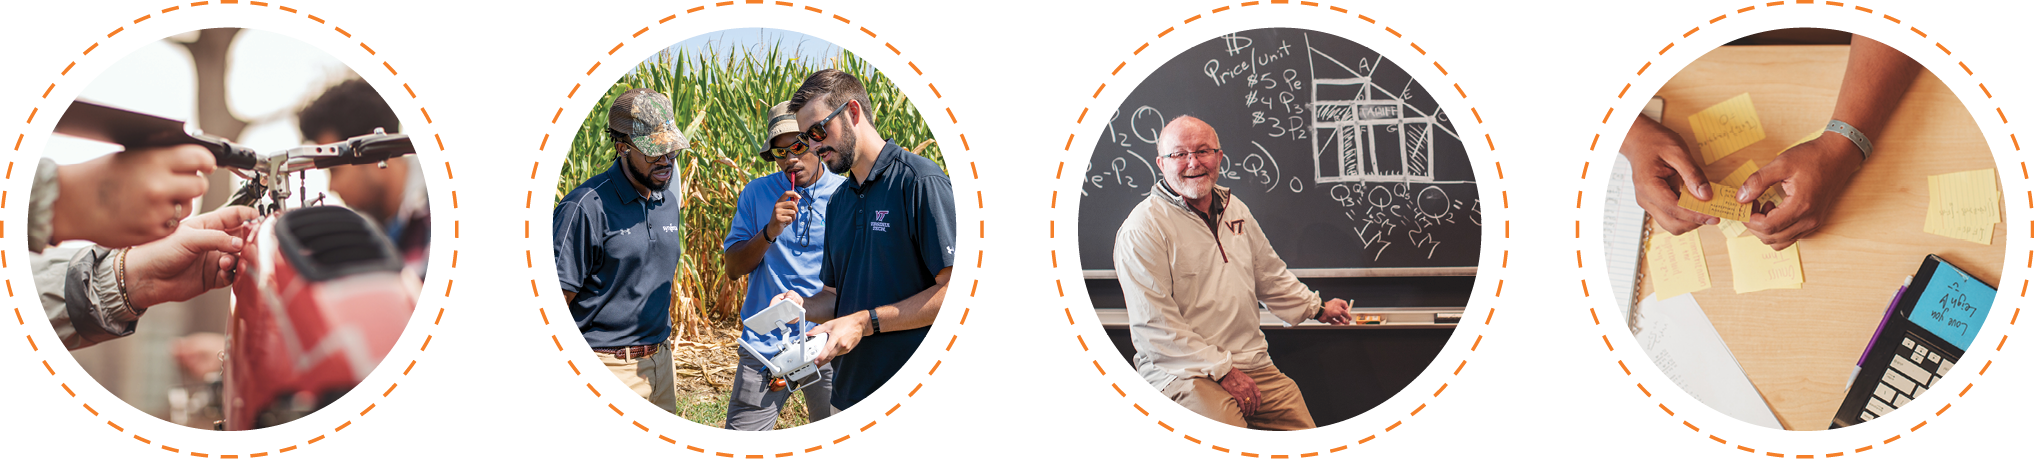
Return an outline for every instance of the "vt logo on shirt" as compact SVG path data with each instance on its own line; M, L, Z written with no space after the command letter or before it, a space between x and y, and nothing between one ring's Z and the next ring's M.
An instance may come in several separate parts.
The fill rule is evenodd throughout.
M884 219L890 211L884 210L879 210L874 212L876 221L871 223L873 230L878 231L887 232L887 228L890 227L890 223L883 222Z
M667 233L671 232L675 232L678 228L674 225L666 225L661 228Z
M1227 225L1231 230L1237 234L1242 234L1244 221L1245 220L1239 219L1227 223Z

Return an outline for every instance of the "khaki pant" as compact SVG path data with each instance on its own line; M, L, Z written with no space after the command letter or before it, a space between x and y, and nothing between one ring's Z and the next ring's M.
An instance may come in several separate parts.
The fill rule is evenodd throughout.
M659 345L657 351L652 354L632 359L621 359L609 354L595 353L612 373L635 393L668 412L676 413L675 370L669 345Z
M1203 377L1177 379L1161 393L1192 411L1225 424L1259 430L1299 430L1315 428L1314 422L1297 385L1274 366L1268 366L1257 370L1243 370L1255 383L1263 398L1255 415L1245 416L1236 400L1215 380Z

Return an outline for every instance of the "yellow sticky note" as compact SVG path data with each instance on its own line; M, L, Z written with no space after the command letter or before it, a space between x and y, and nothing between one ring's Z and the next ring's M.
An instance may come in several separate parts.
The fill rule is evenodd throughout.
M1704 164L1712 163L1766 137L1747 92L1688 116L1694 134L1696 147L1703 154Z
M2000 221L1999 210L1999 197L1993 169L1981 169L1934 176L1930 176L1930 201L1929 214L1924 224L1924 231L1985 245L1990 245L1994 225Z
M1742 238L1731 238L1727 241L1735 291L1740 294L1770 289L1798 289L1804 281L1800 263L1798 242L1783 250L1775 251L1757 238L1746 237Z
M1754 162L1748 160L1728 176L1723 179L1721 183L1740 186L1749 176L1757 171L1758 167ZM1724 219L1717 225L1726 236L1734 238L1742 236L1747 229L1742 222L1734 220ZM1728 197L1734 198L1734 194Z
M1712 197L1709 201L1703 201L1695 197L1693 193L1687 192L1682 193L1677 203L1680 207L1725 220L1747 221L1751 213L1751 205L1735 201L1739 190L1737 186L1726 185L1718 183L1711 183Z
M1658 298L1671 298L1684 294L1708 289L1711 284L1698 232L1692 231L1676 236L1660 231L1655 231L1650 238L1647 254L1648 271L1653 280Z
M1941 222L1942 196L1939 183L1939 176L1928 176L1929 201L1924 222L1924 232L1948 236L1946 232L1942 230Z

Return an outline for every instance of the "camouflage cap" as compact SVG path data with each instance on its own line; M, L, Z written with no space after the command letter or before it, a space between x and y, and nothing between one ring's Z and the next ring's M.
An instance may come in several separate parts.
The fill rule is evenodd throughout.
M666 96L646 88L638 88L627 91L616 98L610 107L609 128L628 137L630 144L647 156L654 157L672 153L689 147L689 142L676 126L672 103Z

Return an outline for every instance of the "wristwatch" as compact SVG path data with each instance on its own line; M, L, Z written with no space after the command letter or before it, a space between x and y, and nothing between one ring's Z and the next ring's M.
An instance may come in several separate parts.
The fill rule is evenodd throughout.
M879 317L874 309L865 310L868 314L871 328L871 335L881 333L881 329Z
M1859 148L1863 155L1863 159L1868 160L1873 151L1873 146L1870 140L1860 131L1850 124L1840 120L1835 119L1831 119L1827 125L1824 131L1834 132L1848 139Z

